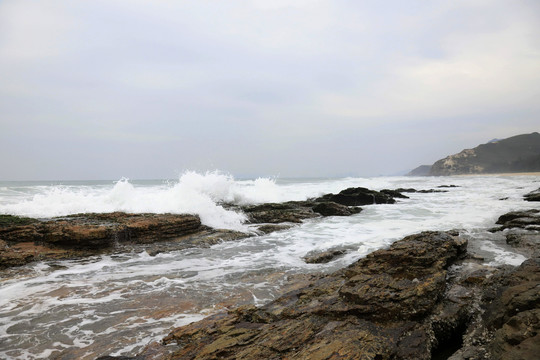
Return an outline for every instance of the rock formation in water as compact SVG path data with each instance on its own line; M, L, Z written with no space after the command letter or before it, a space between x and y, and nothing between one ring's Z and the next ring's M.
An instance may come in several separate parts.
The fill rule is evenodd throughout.
M215 229L202 225L198 216L183 214L129 214L117 212L97 214L78 214L41 221L36 219L4 215L0 215L0 269L8 267L21 265L38 260L75 258L103 253L144 250L151 254L194 246L209 246L221 241L233 240L248 237L254 234L229 230ZM318 199L240 206L223 204L230 209L246 214L247 223L256 228L259 233L267 233L288 228L307 219L324 216L348 216L359 213L362 209L356 205L395 202L390 195L363 188L349 188L336 195L328 194Z
M458 153L437 161L429 168L429 173L425 173L427 167L423 166L412 171L407 175L416 176L428 175L439 176L470 174L507 173L522 172L535 172L540 171L540 135L537 131L535 133L519 135L500 140L493 140L485 144L480 145L472 149L466 149Z
M329 201L348 206L357 206L375 204L391 204L395 203L395 199L390 195L386 193L376 191L361 187L354 188L349 188L342 191L337 194L327 194L314 200L322 203Z
M526 201L540 201L540 188L536 190L529 193L523 196Z

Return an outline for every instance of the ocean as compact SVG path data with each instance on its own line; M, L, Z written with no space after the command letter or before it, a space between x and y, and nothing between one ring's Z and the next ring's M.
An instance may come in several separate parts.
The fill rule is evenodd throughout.
M101 355L134 355L149 342L159 340L174 328L241 304L261 305L275 298L290 278L298 274L330 272L343 267L377 249L385 247L407 235L426 230L444 230L459 229L461 234L469 239L469 250L489 265L519 265L526 258L506 245L504 236L488 232L500 215L513 210L539 208L539 204L523 201L523 195L540 187L540 177L532 175L507 175L439 177L394 177L285 179L279 178L235 179L229 175L215 171L206 173L187 172L175 180L62 181L36 182L0 182L0 213L43 218L79 213L112 211L198 214L205 225L254 233L254 229L245 223L245 215L223 208L222 203L251 204L305 199L360 186L375 190L405 188L447 190L434 193L406 193L411 199L398 199L396 204L365 205L361 213L347 217L331 217L311 219L288 230L218 244L208 248L194 248L152 255L142 252L106 255L77 260L36 262L23 267L4 270L0 275L0 359L93 359ZM326 264L307 264L302 260L306 254L335 248L347 250L346 255Z

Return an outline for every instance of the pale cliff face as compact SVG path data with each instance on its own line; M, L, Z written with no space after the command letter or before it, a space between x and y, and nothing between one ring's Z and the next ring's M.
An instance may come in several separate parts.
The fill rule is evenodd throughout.
M536 133L519 135L505 139L491 142L484 144L472 149L466 149L456 154L449 156L434 163L431 168L430 175L441 176L467 174L475 174L505 172L523 172L540 171L540 134Z
M457 154L451 155L445 158L438 161L433 165L432 170L432 174L439 175L470 174L473 173L480 173L484 171L484 167L471 163L477 156L475 149L466 149Z

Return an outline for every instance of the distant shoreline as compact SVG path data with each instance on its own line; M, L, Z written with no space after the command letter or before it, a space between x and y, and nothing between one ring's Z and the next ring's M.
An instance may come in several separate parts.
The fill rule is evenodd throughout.
M536 172L523 172L503 173L489 173L469 174L465 174L447 175L450 176L540 176L540 171Z

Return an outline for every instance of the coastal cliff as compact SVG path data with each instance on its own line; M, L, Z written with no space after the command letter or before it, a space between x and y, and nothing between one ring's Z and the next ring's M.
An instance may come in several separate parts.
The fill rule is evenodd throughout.
M540 134L537 132L529 134L524 134L515 136L500 140L494 140L471 149L465 149L458 153L446 157L435 162L431 167L424 165L411 171L408 175L413 176L421 176L425 175L440 176L471 174L507 173L524 172L535 172L540 171Z

